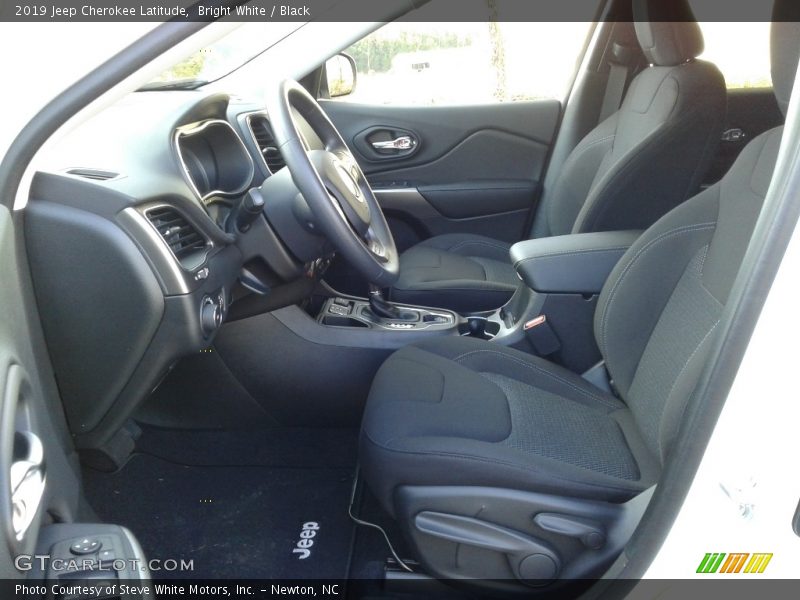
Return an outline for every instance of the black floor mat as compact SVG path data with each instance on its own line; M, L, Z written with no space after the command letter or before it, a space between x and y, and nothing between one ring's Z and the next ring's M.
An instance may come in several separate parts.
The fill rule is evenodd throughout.
M90 502L101 518L131 528L149 558L194 560L193 573L161 573L157 576L218 578L335 579L347 577L355 529L347 514L354 471L355 432L320 433L338 439L339 448L328 447L319 457L315 451L296 449L306 433L275 432L265 438L264 431L247 446L247 438L231 432L159 432L146 431L139 445L145 453L134 455L120 472L109 474L86 470L83 477ZM315 532L309 556L303 560L297 546L304 523ZM266 445L258 440L271 439Z
M136 446L139 453L149 454L173 462L189 465L226 465L241 466L250 465L304 468L354 468L357 461L357 431L352 429L279 427L263 429L228 431L173 430L144 426L143 433Z

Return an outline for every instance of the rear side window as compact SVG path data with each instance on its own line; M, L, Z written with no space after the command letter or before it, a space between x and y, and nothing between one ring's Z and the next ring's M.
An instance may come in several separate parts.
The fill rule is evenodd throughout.
M705 51L699 58L716 64L725 77L728 89L768 88L772 86L770 70L770 24L766 22L738 23L700 22L705 41Z

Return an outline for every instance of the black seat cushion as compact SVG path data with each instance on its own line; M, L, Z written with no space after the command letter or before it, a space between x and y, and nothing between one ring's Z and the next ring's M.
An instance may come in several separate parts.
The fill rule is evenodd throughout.
M463 234L450 234L433 237L411 248L400 256L400 276L390 293L393 301L426 306L443 307L458 311L481 311L494 309L507 302L519 284L519 279L510 261L509 254L510 244L482 236Z
M623 502L654 482L658 471L657 463L639 436L630 412L621 401L598 390L576 375L540 358L471 338L441 338L399 350L383 364L374 381L363 422L360 454L366 479L387 510L393 512L392 499L395 488L404 485L477 485L553 493Z

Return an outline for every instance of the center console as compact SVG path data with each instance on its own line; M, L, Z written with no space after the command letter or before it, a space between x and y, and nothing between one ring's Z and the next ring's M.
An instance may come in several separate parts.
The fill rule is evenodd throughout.
M510 256L513 265L523 283L507 304L495 311L481 315L493 341L546 357L576 372L582 373L598 362L601 358L594 339L593 323L595 310L600 292L615 266L642 232L636 231L610 231L567 235L522 241L511 247Z
M435 331L439 332L457 328L459 322L463 320L455 313L449 310L402 305L392 305L399 310L395 318L376 315L369 301L356 298L334 297L326 299L317 319L320 324L333 327L348 327L365 328L389 331Z
M639 235L639 231L616 231L567 235L524 241L511 246L510 257L522 283L509 301L497 310L477 313L459 314L446 309L397 304L385 300L380 289L371 288L369 299L335 295L327 297L314 315L317 327L339 334L348 345L362 345L366 338L380 338L391 347L397 347L420 340L428 335L458 335L476 337L548 357L579 372L600 360L593 338L593 317L598 295L615 265Z

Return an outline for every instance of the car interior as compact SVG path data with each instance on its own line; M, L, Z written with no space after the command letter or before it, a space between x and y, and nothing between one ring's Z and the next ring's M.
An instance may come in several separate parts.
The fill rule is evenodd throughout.
M0 286L5 315L0 332L3 510L8 522L5 577L90 579L79 565L65 574L42 568L23 573L10 557L25 553L106 561L140 558L193 562L192 571L120 569L113 578L347 579L350 598L402 597L406 593L460 597L562 593L575 596L605 575L625 554L682 436L691 434L690 412L704 409L697 385L713 361L715 343L772 180L800 51L800 12L793 0L775 0L771 31L771 88L729 90L720 68L701 57L705 40L688 1L614 0L593 29L568 99L443 106L364 105L335 98L323 63L298 81L285 79L266 92L266 103L217 89L153 89L134 92L105 108L67 134L31 180L27 205L16 218L2 211L2 271L13 284Z

